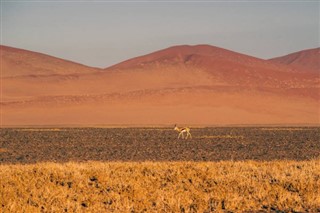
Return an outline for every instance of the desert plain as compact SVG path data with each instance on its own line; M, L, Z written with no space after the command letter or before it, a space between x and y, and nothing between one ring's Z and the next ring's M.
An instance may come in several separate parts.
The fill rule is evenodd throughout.
M1 45L1 83L0 178L0 212L320 212L320 173L319 82L319 48L306 50L267 60L257 58L210 45L179 45L131 59L107 68L95 68L39 53ZM177 139L178 133L173 130L174 124L191 127L192 139Z

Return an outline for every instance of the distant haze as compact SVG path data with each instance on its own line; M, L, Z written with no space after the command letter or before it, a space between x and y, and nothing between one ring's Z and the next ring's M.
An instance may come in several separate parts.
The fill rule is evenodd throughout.
M86 65L100 67L107 67L127 59L179 44L208 44L225 48L253 56L265 59L283 55L305 49L319 47L319 1L231 1L227 2L219 1L114 1L1 1L1 44L40 52L78 62Z

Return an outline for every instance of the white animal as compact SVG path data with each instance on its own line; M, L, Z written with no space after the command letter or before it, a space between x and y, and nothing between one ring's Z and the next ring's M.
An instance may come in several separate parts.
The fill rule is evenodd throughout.
M181 135L183 140L184 138L184 133L187 133L186 136L185 140L186 139L188 138L189 135L191 139L192 137L192 136L190 132L190 128L186 127L180 128L176 126L178 125L175 125L174 130L179 132L178 139L179 139Z

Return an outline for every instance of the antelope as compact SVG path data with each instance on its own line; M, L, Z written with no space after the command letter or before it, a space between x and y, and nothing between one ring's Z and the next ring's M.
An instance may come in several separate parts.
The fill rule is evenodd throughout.
M180 128L176 126L178 125L175 125L174 130L178 132L179 132L178 139L179 139L181 135L183 140L184 138L184 133L186 132L187 134L185 139L189 138L188 137L189 135L191 139L192 137L190 132L190 128L186 127Z

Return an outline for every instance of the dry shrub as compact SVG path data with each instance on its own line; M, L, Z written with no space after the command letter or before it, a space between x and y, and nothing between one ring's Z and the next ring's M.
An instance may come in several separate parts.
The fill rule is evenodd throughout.
M272 211L302 212L308 210L312 212L320 211L320 159L302 162L290 161L258 162L251 161L241 162L110 162L103 163L97 162L56 164L58 163L41 163L33 165L0 165L0 212L141 212L212 212Z

